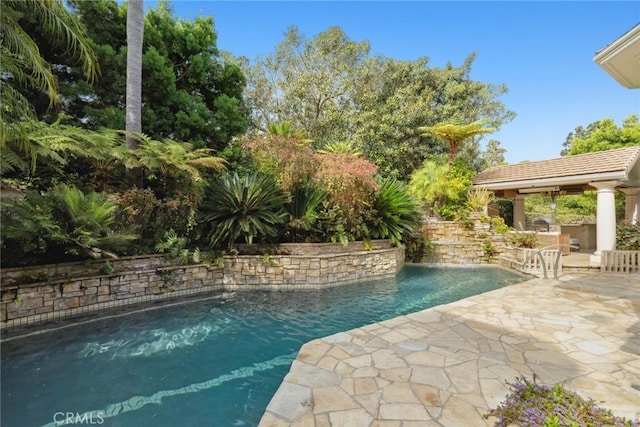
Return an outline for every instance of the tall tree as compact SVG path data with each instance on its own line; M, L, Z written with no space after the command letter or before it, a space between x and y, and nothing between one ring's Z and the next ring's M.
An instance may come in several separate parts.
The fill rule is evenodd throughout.
M190 21L175 17L168 1L160 0L157 8L145 10L142 52L142 102L144 107L141 113L142 131L157 140L170 139L189 142L198 148L222 149L236 136L244 132L247 125L247 111L243 99L245 79L237 60L230 55L217 50L216 35L212 18L199 16ZM65 101L62 108L69 123L93 129L103 127L123 129L125 125L127 49L126 42L127 4L113 0L69 1L86 29L103 69L103 77L92 86L78 80L76 68L54 66ZM56 65L56 52L50 48L46 53L49 60ZM40 108L41 117L51 120Z
M429 126L456 118L466 123L486 118L489 125L497 129L514 117L514 113L506 109L498 98L507 91L506 87L472 80L469 73L476 55L470 55L458 68L448 63L444 68L429 67L427 57L411 61L400 61L382 56L370 57L368 41L354 42L340 28L333 27L309 39L304 37L294 28L285 35L285 39L272 54L258 60L251 66L246 66L248 81L246 98L253 111L253 128L264 131L266 124L275 121L290 121L295 128L305 128L318 147L337 141L348 142L378 165L381 173L405 180L430 156L448 152L447 144L433 136L422 137L416 129L420 126ZM464 157L476 167L480 153L477 141L473 140L464 145Z
M480 135L494 132L493 128L485 127L487 120L479 120L472 123L465 124L450 122L439 123L435 125L419 127L418 130L424 133L422 135L434 135L442 139L447 143L449 148L448 159L448 164L452 165L458 150L464 142Z
M295 128L305 129L312 139L320 144L333 140L348 139L348 121L343 112L352 108L352 92L357 83L357 71L369 54L369 42L352 42L340 27L332 27L309 40L295 27L290 27L285 34L285 39L278 45L273 53L264 58L259 58L247 74L253 78L249 85L247 95L251 100L254 110L254 126L264 131L268 123L287 121Z
M61 0L41 0L25 1L9 0L2 2L0 14L0 90L2 96L2 108L0 108L0 144L3 154L0 164L0 171L18 169L28 169L28 163L20 163L21 157L31 158L31 168L35 167L35 158L40 150L49 148L34 143L29 137L32 122L36 119L35 109L25 91L31 90L43 94L47 101L47 108L60 105L56 80L50 65L42 55L38 44L30 32L25 30L25 26L36 25L39 29L39 33L47 38L49 43L61 47L66 52L65 59L70 62L79 61L84 75L90 82L100 74L96 57L77 20L65 7Z
M127 149L132 150L138 148L137 140L133 135L142 133L142 52L144 33L144 13L143 0L129 0L127 8L127 17L126 21L127 43L126 88L126 112L125 116L126 144ZM127 182L130 187L143 188L143 177L141 168L127 168Z
M638 115L633 114L623 120L622 124L619 128L612 119L608 118L589 124L586 129L580 126L576 128L575 132L569 134L563 146L562 155L573 155L606 150L640 145L640 123Z
M504 154L506 153L506 149L502 148L500 145L500 141L492 139L488 141L485 151L483 151L481 160L483 169L485 168L504 165L505 163L505 159Z
M127 8L127 19L126 23L127 35L127 56L126 79L126 111L125 128L128 133L133 132L138 133L142 132L142 52L144 32L144 15L143 0L129 0ZM130 135L126 135L126 145L128 149L135 149L137 146L137 139Z

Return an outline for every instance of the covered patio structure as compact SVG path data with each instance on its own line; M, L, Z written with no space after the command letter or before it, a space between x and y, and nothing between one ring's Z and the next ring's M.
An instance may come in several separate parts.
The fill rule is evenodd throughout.
M605 250L616 250L616 223L615 190L622 191L625 195L625 220L634 223L640 222L640 146L625 148L551 159L489 168L478 174L473 181L474 186L486 188L496 196L514 199L514 229L525 230L525 217L524 200L528 194L537 193L566 194L580 194L587 190L597 190L596 237L596 250L590 260L599 264L601 252Z

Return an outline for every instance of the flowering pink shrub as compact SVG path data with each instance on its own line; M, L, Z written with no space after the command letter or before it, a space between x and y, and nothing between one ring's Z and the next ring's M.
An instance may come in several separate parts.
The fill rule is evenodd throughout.
M270 135L266 137L250 141L244 145L250 152L255 164L260 172L272 176L283 189L288 191L297 183L308 181L313 175L317 166L312 149L306 144L294 138L287 138L275 135Z
M328 194L331 203L337 206L349 217L360 214L364 209L370 205L372 197L377 188L374 177L377 172L377 166L365 158L347 153L324 153L316 155L318 166L315 178L320 185Z

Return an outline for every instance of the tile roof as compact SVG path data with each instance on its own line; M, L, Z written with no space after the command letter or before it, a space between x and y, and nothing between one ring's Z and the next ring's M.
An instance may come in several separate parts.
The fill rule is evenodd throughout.
M514 164L489 168L479 173L473 180L474 185L482 185L542 179L546 179L586 175L592 175L601 173L622 172L629 171L640 158L640 146L624 148L564 157L546 160Z

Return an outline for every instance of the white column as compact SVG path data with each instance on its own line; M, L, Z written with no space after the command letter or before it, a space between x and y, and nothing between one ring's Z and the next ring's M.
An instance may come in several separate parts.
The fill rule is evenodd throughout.
M616 240L616 223L615 200L615 188L619 183L615 181L607 181L605 182L592 182L588 184L597 189L597 207L596 230L596 244L597 250L591 257L591 263L600 263L602 250L615 250Z
M625 195L625 220L633 224L637 224L640 220L640 188L635 188L632 187L628 188L619 188Z
M526 221L525 212L525 200L526 194L517 194L514 201L513 218L513 227L517 230L521 231L525 230Z

